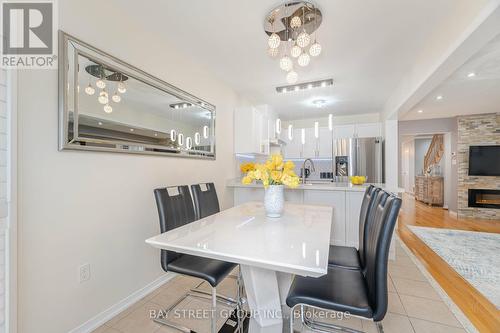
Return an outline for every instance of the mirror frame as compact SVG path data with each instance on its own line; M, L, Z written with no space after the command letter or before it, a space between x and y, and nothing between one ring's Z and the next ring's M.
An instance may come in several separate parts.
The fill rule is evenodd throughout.
M59 150L74 150L128 153L204 159L216 159L215 129L216 109L214 105L195 96L137 68L64 32L59 29L59 65L58 69L59 115ZM212 114L210 125L210 143L211 151L178 149L159 145L138 143L133 141L98 139L78 137L78 98L74 98L73 125L75 135L71 140L69 137L68 128L70 124L70 111L68 106L68 90L73 89L74 96L78 96L76 84L68 82L69 64L68 56L77 59L79 55L89 58L88 54L78 49L78 45L96 53L101 58L94 60L112 68L117 68L108 62L114 63L121 67L117 71L157 89L174 96L183 101L198 105ZM75 50L74 54L68 54L68 47L70 42L74 44ZM107 147L81 145L80 142L108 145ZM135 150L138 146L150 149L163 150L165 151ZM76 67L74 65L74 78L78 77ZM127 146L121 149L118 145ZM109 145L116 145L110 148Z

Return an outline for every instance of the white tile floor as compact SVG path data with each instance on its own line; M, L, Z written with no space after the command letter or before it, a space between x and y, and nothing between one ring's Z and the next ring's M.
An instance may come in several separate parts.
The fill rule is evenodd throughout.
M386 333L462 333L466 331L445 303L399 244L396 250L396 260L389 263L389 308L386 316L382 322ZM94 331L94 333L156 333L179 332L179 331L157 324L150 319L150 310L161 310L172 304L189 289L199 284L200 280L179 276L170 281ZM346 326L367 332L376 332L376 326L371 322L352 317L347 320L337 321L338 325ZM197 329L198 333L208 332L208 320L182 319L183 324ZM218 288L219 293L235 296L235 279L228 278ZM191 300L182 303L180 307L184 309L208 307L208 302ZM302 329L297 320L297 331L308 332Z

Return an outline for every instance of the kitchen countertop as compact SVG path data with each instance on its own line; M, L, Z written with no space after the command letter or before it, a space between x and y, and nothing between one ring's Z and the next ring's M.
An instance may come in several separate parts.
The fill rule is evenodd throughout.
M315 180L305 184L301 184L295 188L290 188L286 187L286 190L315 190L338 191L364 192L369 185L373 185L381 188L389 192L396 193L401 193L405 190L401 188L388 188L385 184L381 183L366 183L362 185L352 185L351 183L339 182L335 182ZM241 179L238 178L229 180L226 185L233 188L263 188L262 184L253 183L248 185L241 184Z

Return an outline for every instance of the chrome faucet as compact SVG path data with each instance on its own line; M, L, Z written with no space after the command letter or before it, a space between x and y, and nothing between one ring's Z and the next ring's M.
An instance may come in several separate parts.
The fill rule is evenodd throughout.
M310 158L306 158L308 159L305 159L302 165L302 175L301 173L302 184L305 184L306 176L306 169L305 167L307 162L309 161L311 166L311 172L315 172L315 167L313 162Z

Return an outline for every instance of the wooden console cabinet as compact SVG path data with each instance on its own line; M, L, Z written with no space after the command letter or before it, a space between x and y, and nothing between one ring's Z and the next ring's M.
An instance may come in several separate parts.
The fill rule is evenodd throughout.
M443 206L444 202L444 181L443 177L439 176L416 176L415 179L415 196L416 200L432 205Z

